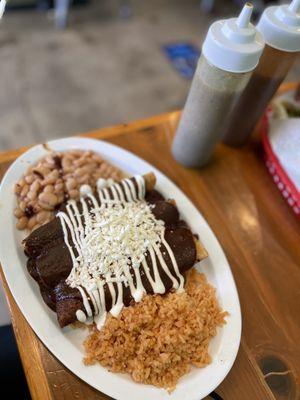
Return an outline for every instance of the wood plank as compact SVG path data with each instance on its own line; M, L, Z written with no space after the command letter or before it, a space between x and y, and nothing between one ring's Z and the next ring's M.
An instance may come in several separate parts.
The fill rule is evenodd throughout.
M82 381L70 371L63 366L47 349L40 341L40 351L42 363L49 387L52 393L53 399L78 399L101 400L113 400L112 398L98 391Z
M297 340L299 336L299 315L298 311L300 274L299 269L299 224L292 211L282 198L264 166L261 151L255 142L242 151L219 146L212 162L202 170L187 169L177 165L173 160L169 151L171 138L168 129L163 136L158 127L151 135L140 133L133 145L128 135L113 138L112 141L133 152L137 153L163 171L190 197L204 215L216 234L228 257L238 286L244 319L244 340L258 366L265 365L270 358L272 362L268 363L268 373L291 371L284 375L276 375L282 391L285 387L288 392L283 394L295 400L299 394L299 385L296 381L300 371L300 355ZM272 384L273 391L279 400L282 394L276 392L276 385ZM285 371L276 371L280 366ZM156 151L159 142L160 153Z
M243 340L242 340L235 364L228 376L217 389L217 393L224 399L239 400L241 399L241 393L243 393L243 399L244 397L245 388L247 388L247 398L251 399L270 399L274 400L274 396L268 386L264 383L264 378L256 364Z
M242 150L232 149L222 145L218 146L212 163L200 170L182 168L171 158L170 149L173 133L179 118L179 112L169 114L123 126L92 132L91 136L108 140L144 158L166 173L191 199L205 217L216 234L228 257L237 285L241 301L243 320L243 332L241 345L237 359L229 375L215 392L223 399L238 400L294 400L299 399L300 353L298 342L300 330L299 326L300 282L300 236L299 223L274 184L264 165L261 146L256 139ZM15 333L23 364L33 399L88 399L103 400L109 398L91 388L67 370L45 347L34 334L22 315L11 296L4 280L4 284L10 305ZM21 151L15 151L0 154L0 179L10 163Z

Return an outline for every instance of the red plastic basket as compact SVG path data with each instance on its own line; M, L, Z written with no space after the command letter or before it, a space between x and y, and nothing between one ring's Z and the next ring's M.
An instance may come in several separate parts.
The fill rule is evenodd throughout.
M300 218L300 193L284 169L279 160L274 152L270 143L268 133L269 127L270 109L265 114L262 121L261 126L261 131L262 141L265 153L265 162L268 169L275 183L288 204L294 211L298 218Z

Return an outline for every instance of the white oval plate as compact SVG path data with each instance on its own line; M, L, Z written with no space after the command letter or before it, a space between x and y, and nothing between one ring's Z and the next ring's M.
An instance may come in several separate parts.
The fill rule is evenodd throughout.
M38 336L47 347L63 364L84 381L100 391L118 400L200 400L216 388L223 380L233 365L239 347L241 331L241 316L238 295L231 271L223 251L214 234L203 217L182 191L173 184L165 175L148 163L129 152L111 144L97 140L73 137L48 142L49 148L59 151L74 149L90 149L101 154L105 158L130 174L142 174L153 170L157 177L157 188L169 198L174 198L183 217L189 224L194 232L198 233L209 254L209 258L201 263L198 267L207 277L210 283L216 287L218 299L222 308L228 311L227 324L219 330L217 336L211 341L210 348L213 363L202 369L193 368L190 373L180 380L175 391L170 395L166 391L151 386L135 383L128 375L111 373L99 365L85 367L82 361L84 354L82 343L86 334L85 330L68 328L60 329L56 320L56 314L45 305L39 292L38 286L28 273L26 267L26 261L21 244L24 234L16 230L15 225L16 221L13 212L16 202L12 187L30 164L34 163L48 152L42 144L33 147L17 159L8 170L2 182L0 190L0 250L1 262L8 285L15 300L26 319Z

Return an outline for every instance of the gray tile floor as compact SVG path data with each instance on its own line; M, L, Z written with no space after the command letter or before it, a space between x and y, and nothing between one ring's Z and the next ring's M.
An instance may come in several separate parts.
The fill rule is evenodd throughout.
M0 150L38 142L61 136L66 136L101 127L145 117L179 108L183 105L190 83L179 77L166 60L161 51L161 45L172 41L185 40L192 41L200 46L211 21L221 15L237 12L230 2L218 2L217 15L209 16L201 14L198 0L132 0L133 16L125 21L118 16L118 0L93 0L89 6L72 10L68 29L62 32L54 30L50 15L40 14L34 10L23 12L8 12L0 25L0 58L1 62L0 77ZM300 78L300 61L289 75L289 79Z

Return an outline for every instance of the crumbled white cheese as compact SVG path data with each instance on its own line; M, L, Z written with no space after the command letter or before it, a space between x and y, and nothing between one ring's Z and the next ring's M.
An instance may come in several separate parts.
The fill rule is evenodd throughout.
M107 183L106 179L102 178L99 178L96 183L97 189L100 190L106 187L107 187Z
M112 178L108 178L106 182L107 186L108 187L114 184L114 180Z
M144 200L133 202L121 202L109 203L104 207L92 211L89 223L84 228L84 235L81 236L81 253L77 258L77 265L73 268L71 273L67 279L67 283L72 287L83 285L89 289L96 287L97 281L104 279L108 282L127 282L126 273L129 263L135 268L139 268L141 263L145 259L145 255L151 244L156 244L160 246L161 241L164 231L164 222L156 219L151 210L151 206L147 204Z

